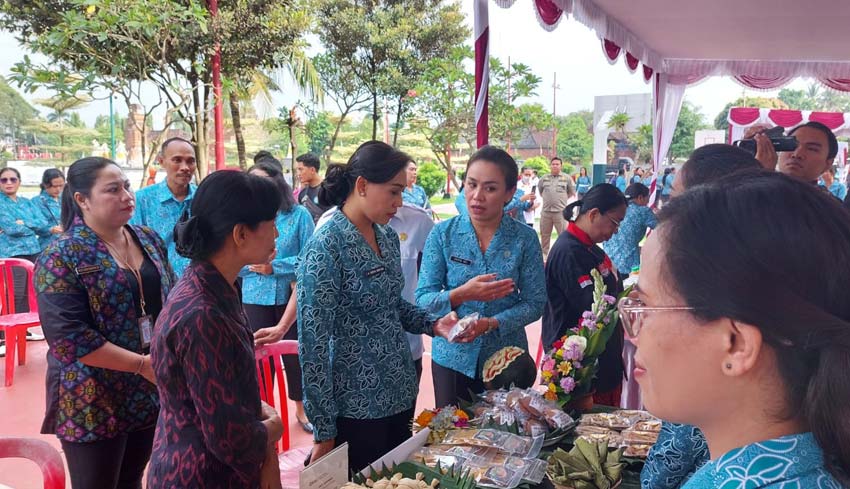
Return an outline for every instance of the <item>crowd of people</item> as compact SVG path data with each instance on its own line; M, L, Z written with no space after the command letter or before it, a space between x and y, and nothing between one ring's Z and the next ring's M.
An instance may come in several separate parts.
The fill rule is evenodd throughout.
M841 373L850 366L850 308L844 298L850 272L845 240L850 240L850 212L837 198L828 177L837 148L835 136L821 124L809 123L794 129L799 149L779 155L756 127L757 155L723 144L700 147L663 187L669 198L658 214L651 209L648 171L593 186L585 170L573 180L553 157L550 173L537 179L502 149L485 145L467 163L457 217L437 221L416 178L416 163L403 151L375 140L362 144L344 165L330 165L322 176L318 157L309 154L296 157L299 186L294 191L284 179L281 163L267 152L258 153L249 171L219 171L194 184L196 165L193 144L178 138L163 142L158 159L166 178L135 193L119 166L105 158L84 158L72 164L66 174L45 171L42 194L30 201L17 196L21 176L13 169L0 170L0 254L33 260L39 313L48 344L47 409L42 430L61 439L74 488L139 488L146 472L148 487L279 487L280 477L275 447L286 423L261 399L254 361L254 346L284 339L299 340L299 355L284 355L286 381L299 424L315 438L309 462L348 442L351 470L359 470L408 438L421 380L422 334L433 336L431 369L437 407L459 403L484 390L481 366L491 354L508 345L530 350L524 327L542 317L542 344L546 348L577 325L593 300L592 270L601 273L607 294L618 297L629 274L639 272L638 287L618 304L622 321L606 346L592 389L596 403L619 406L624 376L635 376L647 409L665 421L645 466L641 480L646 488L707 488L747 480L750 487L845 487L850 467L850 381ZM447 337L459 318L478 313L478 320L451 342ZM624 369L623 351L635 350L634 368ZM539 208L542 237L532 228ZM550 247L552 230L560 235Z

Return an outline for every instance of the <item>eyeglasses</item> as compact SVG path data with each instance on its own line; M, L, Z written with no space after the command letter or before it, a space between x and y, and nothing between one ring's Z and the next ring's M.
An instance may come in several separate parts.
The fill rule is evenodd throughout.
M611 217L606 214L602 214L607 218L614 224L616 228L619 228L621 224L621 221L619 221Z
M0 178L0 183L6 184L7 183L16 183L19 181L17 177L2 177L4 178Z
M650 307L645 305L641 300L630 297L624 297L618 303L617 308L625 330L632 338L637 337L642 328L645 313L650 312L689 311L696 309L688 306L676 306Z

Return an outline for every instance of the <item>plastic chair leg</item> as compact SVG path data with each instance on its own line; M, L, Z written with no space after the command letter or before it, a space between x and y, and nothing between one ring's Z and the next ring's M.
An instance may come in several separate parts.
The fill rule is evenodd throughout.
M25 365L26 361L26 357L27 343L26 338L27 334L27 329L23 328L18 328L17 335L18 340L17 342L18 365Z
M6 342L5 376L5 386L8 387L12 386L13 382L15 366L15 353L17 349L16 345L18 342L16 328L6 328L5 332Z

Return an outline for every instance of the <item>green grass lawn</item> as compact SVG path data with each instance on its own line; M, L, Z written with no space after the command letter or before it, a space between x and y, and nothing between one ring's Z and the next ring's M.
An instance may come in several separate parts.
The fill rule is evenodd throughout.
M430 202L432 206L436 205L449 204L454 203L455 198L453 197L447 198L443 198L442 194L438 192L438 194L430 198Z

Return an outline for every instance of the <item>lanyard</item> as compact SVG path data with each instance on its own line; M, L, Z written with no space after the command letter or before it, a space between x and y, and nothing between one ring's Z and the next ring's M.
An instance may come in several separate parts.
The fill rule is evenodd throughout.
M120 260L127 269L131 271L136 278L139 290L139 297L141 313L141 316L146 316L143 283L140 271L141 266L144 261L144 255L138 266L133 266L127 258L127 255L121 253L109 242L101 238L104 243L114 255L114 257ZM127 251L129 252L129 240L127 236L126 230L122 227L122 235L124 239ZM120 267L122 263L118 263Z

